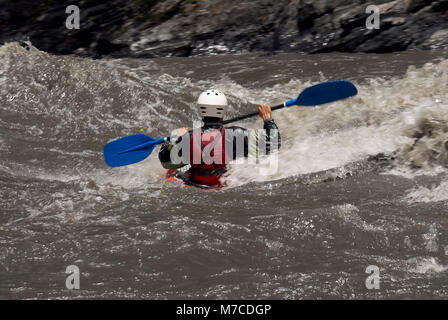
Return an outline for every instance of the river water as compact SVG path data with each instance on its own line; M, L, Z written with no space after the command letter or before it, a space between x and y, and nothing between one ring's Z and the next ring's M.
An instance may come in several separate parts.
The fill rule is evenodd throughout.
M448 298L448 56L446 52L407 52L383 55L367 54L330 54L314 55L282 54L274 56L238 55L185 58L141 59L92 59L47 54L32 46L27 50L16 43L0 46L0 298L146 298L159 299L184 298L231 299ZM229 117L254 111L258 104L277 104L294 97L306 87L319 82L333 79L349 79L359 88L359 95L351 99L314 108L290 108L273 112L284 141L278 155L278 171L270 175L261 174L258 166L234 163L225 179L227 187L219 191L206 191L166 180L156 152L143 162L122 168L107 168L101 151L107 142L130 134L143 133L155 137L165 136L178 127L190 126L199 118L194 103L201 91L216 87L227 94L230 102ZM66 267L76 265L80 272L80 290L66 289ZM368 265L379 271L378 287L367 289ZM261 128L261 119L253 119L238 124L250 128Z

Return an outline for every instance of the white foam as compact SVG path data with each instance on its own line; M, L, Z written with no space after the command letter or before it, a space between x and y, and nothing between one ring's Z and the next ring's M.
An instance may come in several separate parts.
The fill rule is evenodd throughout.
M417 203L421 202L426 203L430 202L447 201L448 199L448 181L442 181L438 186L426 187L422 186L412 190L405 196L403 200L409 203Z
M438 262L434 257L429 257L431 258L415 258L409 259L407 262L412 265L411 266L409 270L410 272L415 273L423 274L432 273L439 273L444 272L448 270L448 266L443 265Z
M273 113L280 130L283 142L279 154L279 171L271 176L263 176L258 167L251 165L233 165L227 178L227 183L231 186L239 185L250 181L267 181L340 167L351 162L358 161L379 153L391 154L397 150L400 157L409 162L427 165L429 171L439 170L437 165L445 159L440 155L436 160L430 157L435 144L443 155L444 150L441 144L448 137L443 133L448 131L448 91L445 86L448 81L448 59L436 64L428 63L419 69L411 67L403 78L386 81L380 78L371 79L367 84L357 85L359 92L357 97L317 108L291 108ZM252 102L257 97L266 101L270 95L283 96L285 92L291 92L291 85L294 80L283 86L279 85L256 92L258 96L246 88L240 88L231 82L227 88L239 96L245 96ZM428 133L429 138L433 143L414 146L416 139L416 132L428 120L435 129ZM257 121L255 126L261 127L261 121ZM397 173L390 170L389 174Z

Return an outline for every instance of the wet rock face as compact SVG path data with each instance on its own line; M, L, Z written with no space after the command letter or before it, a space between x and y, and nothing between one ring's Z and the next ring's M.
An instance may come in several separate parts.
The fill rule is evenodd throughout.
M80 29L69 30L64 26L67 15L65 11L66 5L53 0L41 1L20 0L14 1L0 0L0 42L29 39L39 49L59 54L76 54L97 57L105 55L150 57L165 56L182 56L251 51L262 51L270 53L276 51L317 53L333 51L354 52L390 52L412 48L423 49L433 49L448 48L448 0L404 0L367 2L363 0L278 0L274 2L265 0L227 0L223 1L197 0L133 0L99 1L85 0L69 2L80 7ZM376 4L380 9L380 29L366 29L367 9L368 4Z

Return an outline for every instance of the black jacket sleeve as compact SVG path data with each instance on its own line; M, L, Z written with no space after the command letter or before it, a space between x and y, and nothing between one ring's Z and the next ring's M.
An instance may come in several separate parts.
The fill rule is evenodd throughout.
M281 145L281 137L277 126L272 118L264 121L264 132L260 132L259 130L249 130L241 127L235 126L227 128L233 130L233 135L230 135L230 139L234 138L232 143L226 138L226 144L230 142L233 147L232 158L234 160L243 156L245 157L252 156L258 157L259 153L259 146L263 144L259 142L263 139L266 147L266 155L270 154L273 145L277 142L277 149L279 149ZM244 143L244 150L242 155L237 149L237 139L243 139Z

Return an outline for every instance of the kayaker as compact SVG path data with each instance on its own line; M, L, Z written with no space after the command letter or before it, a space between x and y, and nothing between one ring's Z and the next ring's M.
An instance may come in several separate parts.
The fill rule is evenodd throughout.
M271 114L271 106L265 105L258 108L260 117L264 120L264 130L250 130L237 126L223 127L223 121L228 105L226 97L223 93L217 90L208 90L200 94L197 103L203 123L202 127L192 130L185 128L178 129L177 134L161 146L158 158L165 169L169 169L168 174L174 174L177 169L190 165L186 175L181 177L187 185L221 187L220 177L226 172L228 162L243 157L256 157L270 153L272 149L280 147L281 141L279 132ZM187 147L191 148L185 151Z

